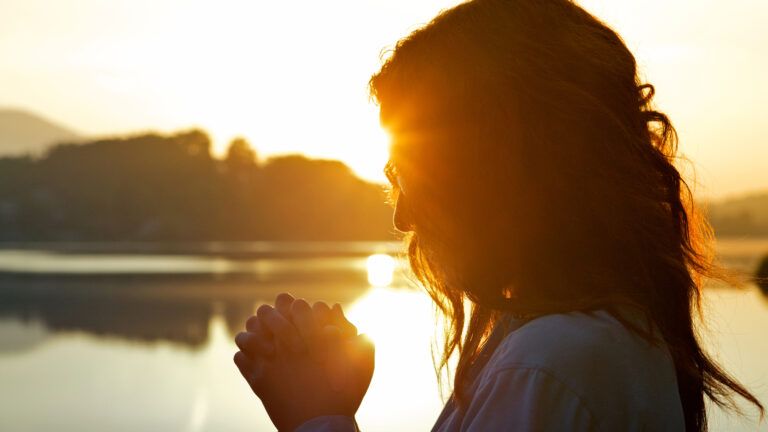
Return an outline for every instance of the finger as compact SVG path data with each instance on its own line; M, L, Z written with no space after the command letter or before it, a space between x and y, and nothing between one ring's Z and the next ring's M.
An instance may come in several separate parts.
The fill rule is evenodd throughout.
M249 332L258 334L271 339L272 338L272 334L266 326L262 323L260 318L256 315L249 318L246 322L245 329Z
M316 302L312 305L312 309L318 328L323 328L331 322L331 308L324 302Z
M295 353L299 353L305 351L305 346L295 326L291 323L271 306L267 305L262 305L257 311L257 316L268 331L272 333L276 342L278 341Z
M274 353L274 339L273 335L261 322L257 316L251 316L246 322L246 328L247 332L255 334L259 339L265 352L270 352Z
M279 293L275 300L275 307L280 314L287 319L290 320L290 311L292 303L295 301L294 297L288 293Z
M340 304L337 303L332 306L331 312L331 319L330 323L340 329L343 337L352 337L357 336L358 332L356 327L352 323L348 321L344 315L343 310Z
M295 300L291 307L291 315L292 321L299 333L309 349L310 356L316 361L320 361L320 350L322 346L319 339L319 332L312 309L306 301L302 299Z
M248 358L243 352L239 351L235 353L233 360L241 374L252 390L258 396L260 392L259 381L259 373L258 368L255 363Z
M339 392L343 390L346 384L345 376L340 358L342 339L342 335L339 327L328 325L323 328L322 334L324 342L327 349L327 359L329 360L326 365L326 369L328 376L330 385L332 390Z
M253 315L246 320L245 327L246 331L263 331L263 328L259 328L261 327L259 318L255 315Z
M255 360L259 357L271 357L274 353L274 345L272 341L257 333L251 332L239 332L235 338L235 342L238 347L243 352L251 359Z

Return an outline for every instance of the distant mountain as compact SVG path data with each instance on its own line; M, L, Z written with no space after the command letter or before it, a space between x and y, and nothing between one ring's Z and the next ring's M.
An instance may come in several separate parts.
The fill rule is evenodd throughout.
M32 113L16 109L0 109L0 156L13 156L25 154L39 154L52 144L69 141L76 141L82 138L77 133L65 127L52 122Z
M768 191L762 191L739 197L726 199L708 205L708 215L716 233L722 236L768 236Z

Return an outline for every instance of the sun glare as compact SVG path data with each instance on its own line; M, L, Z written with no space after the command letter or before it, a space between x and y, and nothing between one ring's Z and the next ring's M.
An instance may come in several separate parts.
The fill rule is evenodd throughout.
M368 276L368 281L372 286L379 287L389 286L392 282L395 269L397 264L394 258L386 254L375 254L368 257L366 264Z
M370 424L392 424L391 412L398 412L400 425L389 430L408 430L413 423L426 424L439 413L440 405L431 354L431 342L439 322L435 320L434 310L430 298L422 291L400 287L375 287L350 306L348 313L349 318L358 328L360 332L368 336L376 345L376 369L370 389L358 414L361 420ZM384 412L379 408L386 404L393 408ZM411 398L403 398L403 389L407 389Z

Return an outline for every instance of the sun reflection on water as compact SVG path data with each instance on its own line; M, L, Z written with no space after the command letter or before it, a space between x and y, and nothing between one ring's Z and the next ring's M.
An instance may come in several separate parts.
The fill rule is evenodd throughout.
M357 416L362 425L386 425L386 430L414 430L415 425L420 425L426 430L442 408L432 361L432 342L437 326L432 301L424 291L401 285L401 278L393 277L400 264L390 255L376 254L367 259L368 278L372 286L366 294L350 305L347 311L348 318L358 327L359 331L372 339L376 347L376 367L371 385ZM391 412L398 412L395 419Z
M387 254L375 254L369 256L366 261L366 266L369 284L376 287L381 287L390 285L393 281L394 272L397 266L397 264L394 258Z

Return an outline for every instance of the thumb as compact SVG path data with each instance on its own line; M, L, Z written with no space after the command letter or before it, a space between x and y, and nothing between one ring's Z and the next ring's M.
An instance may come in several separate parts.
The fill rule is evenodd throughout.
M336 391L347 393L365 393L370 383L373 374L375 358L375 348L373 343L366 335L360 335L348 339L340 340L336 349L332 350L328 363L331 386Z
M331 323L340 329L343 336L348 337L353 337L358 335L357 329L346 317L340 304L337 303L332 306L330 313L330 317Z
M371 381L375 366L375 346L372 340L366 334L362 334L355 337L348 345L352 366L351 371L354 375L354 381L357 387L361 389L367 389Z

